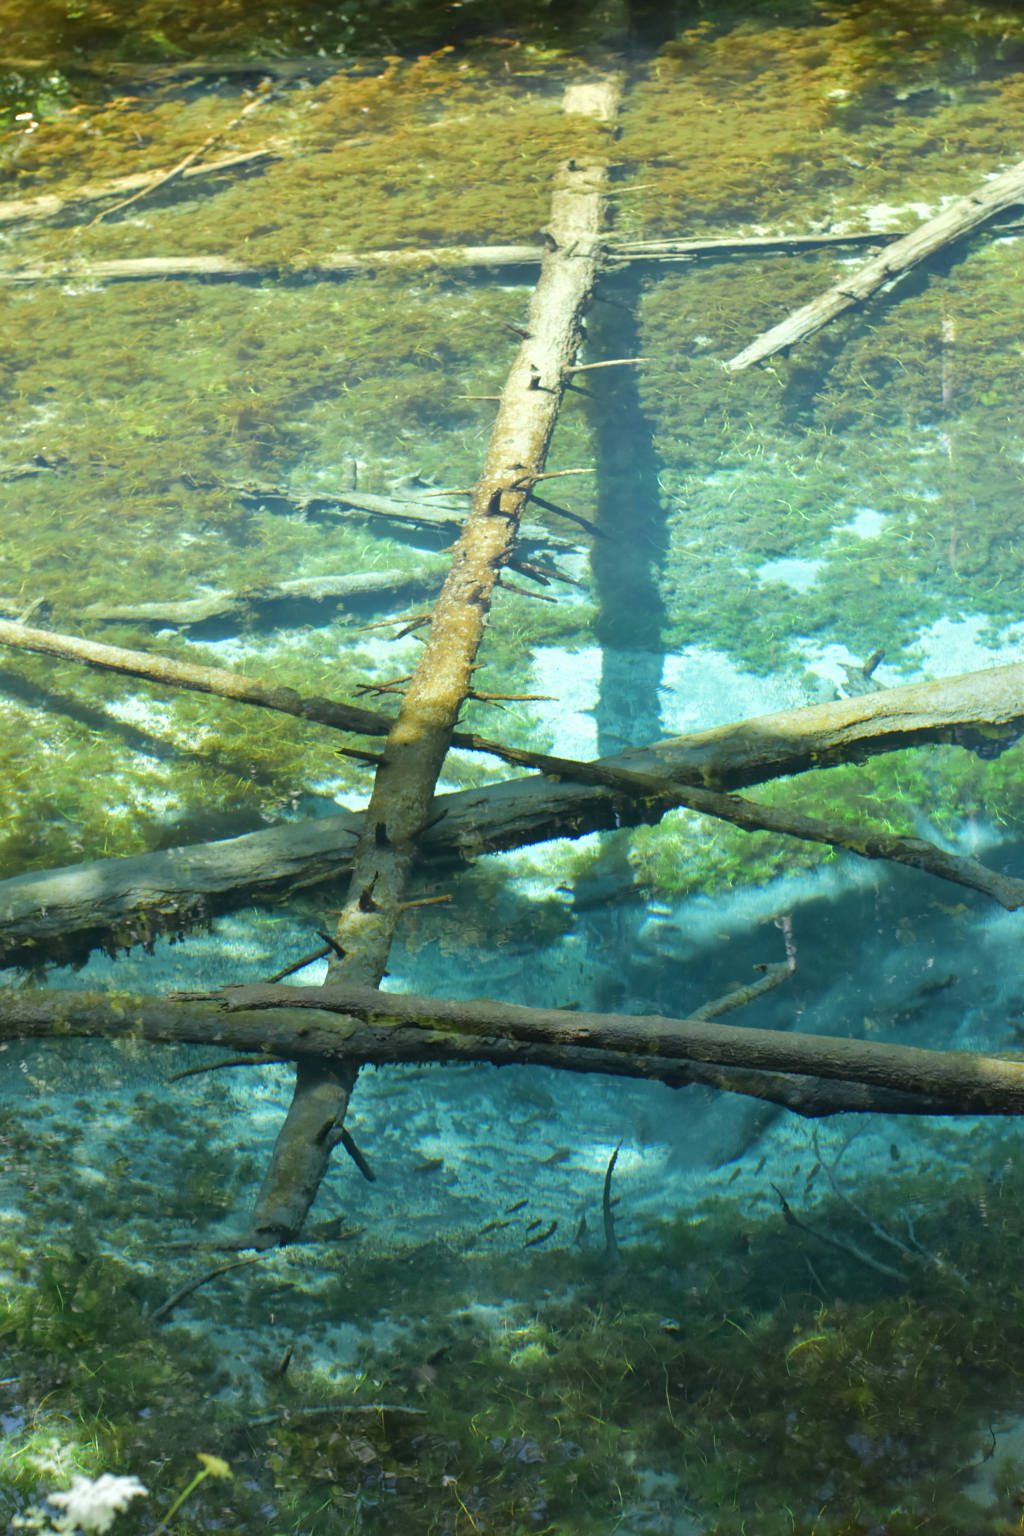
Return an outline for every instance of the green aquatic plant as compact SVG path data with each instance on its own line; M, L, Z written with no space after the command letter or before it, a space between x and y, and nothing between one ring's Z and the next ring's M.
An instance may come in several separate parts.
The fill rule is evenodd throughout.
M931 1536L1005 1530L1020 1484L1009 1463L982 1496L974 1487L992 1438L986 1426L1019 1412L1024 1350L1015 1255L1024 1209L1020 1136L1001 1127L916 1125L912 1131L894 1125L868 1137L856 1179L838 1166L844 1138L827 1127L813 1143L797 1135L790 1163L773 1163L793 1224L752 1151L721 1176L721 1194L677 1218L631 1220L628 1178L620 1181L618 1265L580 1224L578 1241L530 1251L490 1223L413 1249L329 1244L292 1257L286 1276L255 1266L242 1292L201 1289L160 1328L147 1325L143 1306L175 1288L170 1259L152 1251L141 1195L125 1187L125 1237L141 1258L115 1260L45 1238L39 1255L5 1238L1 1329L12 1379L0 1388L26 1417L0 1465L0 1498L12 1514L70 1475L137 1477L153 1490L152 1508L180 1532L202 1529L207 1518L240 1533L251 1522L333 1536L372 1516L385 1529L424 1533L458 1517L510 1536L539 1517L568 1536L610 1532L628 1516L640 1529L685 1513L708 1532L850 1536L878 1524ZM385 1316L397 1326L380 1345L367 1340L343 1371L312 1341L340 1318L365 1328ZM265 1386L225 1392L221 1331L230 1316L235 1344L261 1364ZM191 1489L188 1517L174 1510L191 1477L197 1439L236 1475ZM296 1343L295 1361L281 1373L273 1347L259 1347L269 1308ZM21 1156L27 1173L44 1168L51 1153L27 1134ZM599 1223L600 1179L579 1185L579 1206ZM97 1221L96 1185L79 1183L82 1221ZM153 1528L139 1506L117 1522L127 1532ZM170 1136L150 1102L141 1106L152 1135Z

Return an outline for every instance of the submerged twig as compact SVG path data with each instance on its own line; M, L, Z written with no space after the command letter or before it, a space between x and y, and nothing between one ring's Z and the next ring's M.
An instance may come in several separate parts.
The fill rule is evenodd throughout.
M608 1163L604 1180L602 1200L602 1206L606 1253L611 1262L617 1262L619 1255L611 1197L612 1176L621 1145L621 1141L615 1148Z
M764 973L760 980L737 988L720 998L706 1003L692 1012L690 1017L700 1020L712 1020L763 995L778 986L792 974L795 965L788 962L776 964L761 964L754 967Z
M232 1270L263 1261L262 1257L258 1255L253 1257L222 1265L205 1273L176 1292L149 1316L149 1322L154 1323L162 1320L171 1313L176 1306L199 1288L213 1279Z
M167 1079L168 1085L188 1078L227 1068L251 1066L274 1065L288 1064L289 1058L283 1057L254 1056L228 1058L217 1062L197 1066L178 1072Z

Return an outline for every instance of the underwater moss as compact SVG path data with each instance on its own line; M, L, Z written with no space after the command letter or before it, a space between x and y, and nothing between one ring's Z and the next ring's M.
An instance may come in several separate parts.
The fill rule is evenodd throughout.
M711 1534L862 1536L877 1523L902 1534L1007 1531L1020 1481L1007 1462L986 1506L967 1491L991 1444L988 1423L1019 1413L1024 1346L1015 1255L1024 1209L1020 1136L1000 1126L921 1127L919 1143L941 1155L943 1165L885 1154L861 1173L851 1207L839 1162L852 1133L828 1131L808 1145L819 1157L804 1185L782 1189L803 1228L784 1220L778 1197L747 1158L737 1166L728 1191L691 1215L655 1222L621 1248L617 1266L590 1237L546 1252L510 1252L485 1233L394 1252L326 1247L276 1274L250 1268L242 1291L205 1287L163 1328L147 1325L143 1307L173 1288L169 1259L143 1264L95 1252L83 1232L32 1257L7 1238L0 1327L14 1379L0 1386L23 1416L0 1466L0 1498L8 1515L73 1469L136 1474L153 1491L150 1509L166 1510L192 1478L197 1447L227 1459L235 1479L203 1490L175 1530L293 1528L331 1536L371 1518L387 1529L426 1533L461 1518L509 1535L535 1524L574 1536L689 1517ZM344 1374L302 1358L282 1376L271 1349L256 1358L262 1386L219 1396L218 1331L230 1313L254 1340L269 1305L290 1326L311 1329L340 1316L366 1325L387 1314L399 1325L386 1344L367 1342ZM16 1155L24 1174L45 1165L45 1151L25 1136ZM153 1517L140 1507L123 1516L125 1531L151 1529ZM139 1196L129 1188L124 1216L141 1237ZM152 1130L153 1102L141 1101L135 1118ZM76 1193L91 1220L94 1192L82 1184ZM836 1171L837 1190L826 1189L821 1159ZM354 1403L392 1405L353 1414ZM197 1345L197 1322L212 1341Z

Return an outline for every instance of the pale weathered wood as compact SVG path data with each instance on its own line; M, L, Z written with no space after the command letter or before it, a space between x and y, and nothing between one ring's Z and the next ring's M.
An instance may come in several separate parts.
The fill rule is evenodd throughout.
M978 187L853 272L845 275L815 300L790 314L785 320L757 338L749 346L723 364L726 372L738 372L809 336L857 302L862 302L889 282L955 240L977 228L999 211L1024 201L1024 161Z
M0 267L0 284L17 285L47 281L157 279L220 276L225 277L257 277L282 270L281 265L254 264L219 255L126 258L92 261L81 257L65 263L50 262ZM525 244L512 246L462 247L353 253L341 251L325 254L320 260L285 269L304 274L345 275L390 268L414 270L433 267L445 269L539 265L544 247Z
M461 709L472 690L473 669L496 583L514 553L519 522L536 479L543 474L547 451L582 337L582 320L598 272L606 174L604 163L571 160L556 174L545 253L529 310L527 332L509 371L465 526L452 551L452 568L435 606L423 653L403 694L399 714L389 733L354 856L351 883L336 926L337 956L329 963L331 977L375 986L383 974L421 836L434 817L434 791ZM293 1100L278 1137L243 1242L262 1248L293 1239L302 1226L343 1131L345 1112L358 1064L299 1063ZM620 86L610 81L587 96L587 114L607 116L616 110Z

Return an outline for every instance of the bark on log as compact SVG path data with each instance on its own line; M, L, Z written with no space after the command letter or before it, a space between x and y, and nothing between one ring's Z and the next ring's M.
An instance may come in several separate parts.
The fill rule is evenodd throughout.
M209 1046L249 1053L255 1066L280 1060L349 1060L381 1066L430 1062L544 1066L560 1070L656 1080L678 1088L693 1082L778 1103L806 1117L865 1112L963 1116L1020 1113L1024 1100L1024 1065L1011 1059L970 1052L946 1053L835 1038L707 1024L700 1020L648 1020L631 1016L597 1016L599 1035L579 1044L565 1038L566 1027L589 1028L591 1016L525 1009L490 1003L441 1004L436 1000L346 988L347 1016L285 1004L266 1009L224 1008L222 1001L186 1000L140 995L33 989L0 992L0 1040L100 1038ZM354 1002L363 1009L405 1022L357 1022L350 1007ZM427 1022L449 1007L462 1010L456 1028L450 1016L439 1029ZM503 1008L514 1015L508 1035L492 1010ZM615 1050L598 1042L602 1037L633 1042ZM656 1044L667 1037L673 1055L659 1054ZM545 1017L552 1021L552 1033L543 1035ZM648 1038L641 1033L651 1023L657 1032ZM720 1031L716 1039L700 1033L710 1028ZM319 1004L321 989L291 989L315 994Z
M103 182L83 184L69 192L61 194L52 193L30 198L0 200L0 226L29 221L39 221L54 218L65 210L86 202L93 202L146 190L154 181L154 172L141 172ZM241 154L236 154L188 167L182 173L182 181L234 171L250 170L280 158L271 151L259 150Z
M536 477L541 475L560 406L582 338L581 322L598 270L606 172L604 165L572 160L557 174L541 274L531 301L526 336L510 369L465 527L453 550L452 567L436 605L423 653L405 691L381 761L355 853L350 888L336 927L337 954L328 973L335 979L375 986L384 972L420 838L434 817L434 791L461 708L472 690L473 668L497 580L513 554L520 520ZM305 1220L342 1132L348 1099L358 1065L300 1064L293 1100L251 1215L244 1243L261 1248L294 1239ZM590 93L602 116L619 95L612 84Z
M26 874L0 882L0 955L6 964L33 966L45 961L80 959L93 948L141 942L149 933L177 931L206 916L336 880L351 868L351 851L363 820L360 812L290 824L228 840ZM1024 724L1024 664L1015 664L755 718L629 750L592 766L656 775L680 785L711 785L728 790L907 747L954 740L954 730L971 731L978 739L1012 733ZM421 857L434 864L659 819L661 809L602 785L532 776L438 797L433 814L445 813L420 839ZM347 710L328 701L303 700L304 712L318 704ZM506 760L516 762L516 749L505 749Z
M810 304L801 307L724 364L726 372L738 372L809 336L856 303L862 302L888 283L956 239L972 231L1000 211L1024 201L1024 161L982 185L857 269L845 276Z

